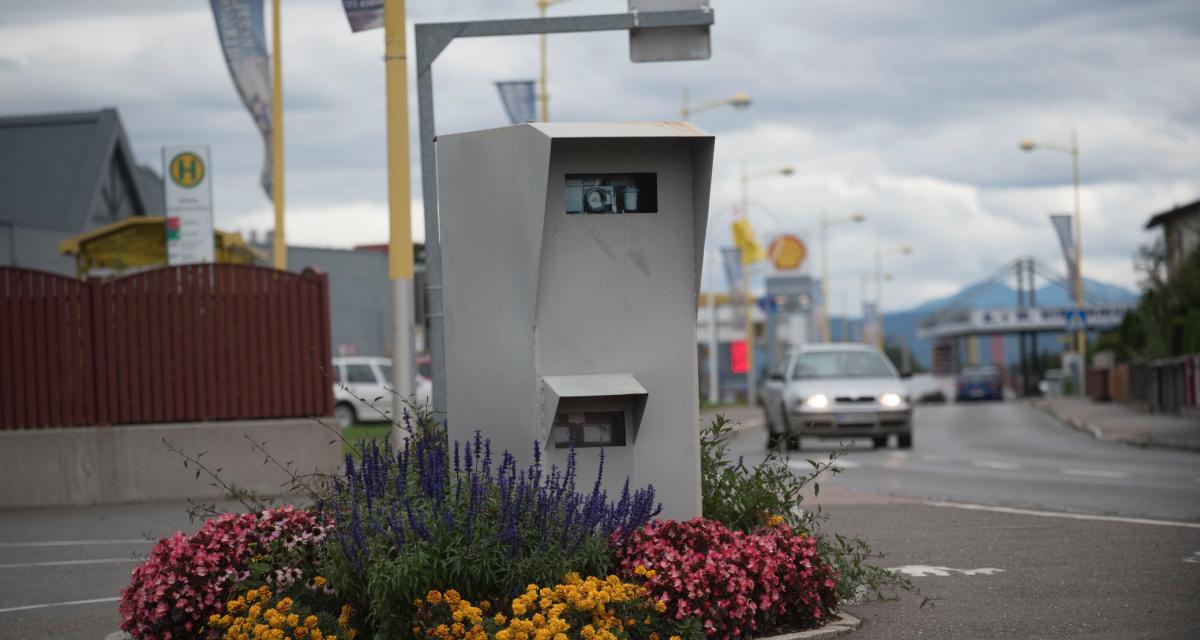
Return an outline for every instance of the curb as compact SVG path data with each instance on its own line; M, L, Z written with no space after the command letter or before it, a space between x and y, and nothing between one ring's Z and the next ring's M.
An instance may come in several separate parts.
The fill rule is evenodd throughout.
M813 638L831 638L851 633L861 627L861 620L844 612L836 612L836 620L831 620L821 628L766 637L758 640L797 640Z
M1099 426L1077 417L1055 409L1051 403L1036 399L1029 402L1032 406L1072 428L1089 434L1095 438L1101 440L1145 448L1153 447L1200 451L1200 443L1196 443L1172 438L1120 435L1108 433Z

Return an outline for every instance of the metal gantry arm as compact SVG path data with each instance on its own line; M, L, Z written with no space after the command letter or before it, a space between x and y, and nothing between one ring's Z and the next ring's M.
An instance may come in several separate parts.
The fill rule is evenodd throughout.
M446 407L441 255L437 195L434 101L432 64L455 38L626 30L645 28L693 27L711 26L714 22L714 14L711 9L696 10L501 20L416 24L415 28L422 191L425 227L426 287L429 329L427 343L430 352L434 411L444 414Z

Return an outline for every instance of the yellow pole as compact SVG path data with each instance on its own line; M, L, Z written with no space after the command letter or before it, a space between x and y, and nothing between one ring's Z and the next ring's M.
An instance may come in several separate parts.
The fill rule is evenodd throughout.
M1075 243L1075 300L1078 308L1082 309L1084 305L1084 293L1082 277L1081 250L1081 217L1080 212L1078 150L1076 133L1073 128L1071 135L1071 148L1074 194L1074 221ZM1086 330L1077 331L1076 344L1080 356L1086 359Z
M392 394L393 436L398 443L404 436L398 417L403 409L400 402L412 398L414 378L413 336L412 332L414 299L411 214L406 43L406 9L404 0L384 0L385 72L389 222L389 278L391 282L392 320Z
M282 271L287 269L287 261L284 218L285 192L284 186L283 119L283 104L281 58L280 0L272 0L272 66L272 140L273 190L272 197L274 206L273 267Z
M546 34L542 32L539 36L540 60L540 90L539 94L540 114L540 120L544 122L549 122L548 103L547 72L547 47ZM537 4L540 17L544 18L546 16L547 8L550 4L549 0L538 0Z
M690 116L688 89L685 85L682 90L682 104L681 115L683 121L689 121Z
M385 4L385 55L387 108L389 221L389 278L394 279L413 279L413 255L411 221L410 177L406 55L405 0L387 0Z

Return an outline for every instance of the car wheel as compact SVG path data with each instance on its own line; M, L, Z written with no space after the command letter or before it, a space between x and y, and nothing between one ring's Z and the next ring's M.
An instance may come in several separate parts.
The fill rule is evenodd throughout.
M340 427L347 428L351 426L357 422L357 418L356 413L353 407L347 403L340 403L335 406L335 416Z
M909 433L899 434L897 443L899 448L903 449L907 449L911 448L912 444L912 432Z
M872 437L872 444L874 448L886 448L888 444L888 436L879 436L877 437Z

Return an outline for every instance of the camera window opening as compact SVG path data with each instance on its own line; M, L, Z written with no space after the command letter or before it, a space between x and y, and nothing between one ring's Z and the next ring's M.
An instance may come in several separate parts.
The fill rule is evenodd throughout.
M612 214L635 213L658 213L657 192L657 173L593 173L589 174L565 174L565 209L567 214Z
M556 414L551 434L555 448L577 448L625 446L625 417L623 411L605 411L601 412L573 412Z

